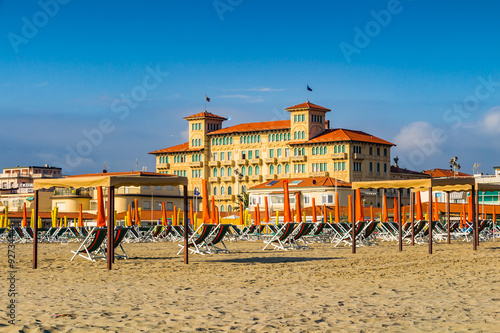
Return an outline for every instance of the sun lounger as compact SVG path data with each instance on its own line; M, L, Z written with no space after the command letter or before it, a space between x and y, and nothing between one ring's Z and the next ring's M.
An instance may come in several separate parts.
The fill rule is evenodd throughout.
M95 259L99 253L99 249L100 250L103 243L106 238L107 232L107 228L94 228L89 234L82 242L76 251L70 251L74 254L70 261L72 261L77 255L91 261L95 261Z
M205 242L217 225L213 224L202 224L195 233L190 236L188 240L188 248L191 253L200 254L204 255L205 254L202 248L206 244ZM178 244L181 248L177 254L183 253L184 248L184 244Z
M299 224L296 229L297 231L290 238L290 244L294 246L297 249L309 248L307 243L305 239L305 236L309 234L314 228L314 223L309 222L305 222ZM300 240L304 245L297 244Z
M345 247L346 246L352 245L353 240L352 231L353 226L350 226L349 230L339 239L336 241L335 246L340 245L338 244L343 243ZM354 237L356 237L356 241L359 237L357 236L359 236L366 226L368 222L360 221L356 223L355 224Z
M217 253L221 252L230 253L223 241L224 237L229 234L229 232L232 226L231 224L219 224L212 232L209 238L206 242L206 252L211 253ZM218 243L222 244L223 248L218 247L215 245L220 244Z
M289 239L292 235L295 230L297 223L286 222L282 227L270 240L264 240L265 246L263 249L264 251L271 244L275 249L282 250L286 250L290 248Z

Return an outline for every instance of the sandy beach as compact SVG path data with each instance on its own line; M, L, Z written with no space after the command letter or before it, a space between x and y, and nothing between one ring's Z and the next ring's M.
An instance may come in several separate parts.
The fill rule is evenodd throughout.
M205 256L190 255L190 265L184 265L176 243L148 243L123 245L131 259L116 261L112 271L107 271L105 260L94 263L80 258L70 262L71 252L78 244L39 244L39 270L31 269L32 244L16 244L16 287L17 293L16 326L8 325L7 309L7 260L1 260L0 277L3 281L0 316L0 332L45 332L216 331L258 332L347 331L351 332L402 331L498 332L500 319L500 269L498 257L500 249L499 242L481 243L479 250L474 252L470 243L436 244L434 255L428 255L426 246L405 246L402 253L397 251L397 244L391 243L359 248L354 256L350 248L318 243L312 244L310 250L290 251L262 251L263 241L226 242L231 253ZM0 244L0 252L7 258L7 244Z

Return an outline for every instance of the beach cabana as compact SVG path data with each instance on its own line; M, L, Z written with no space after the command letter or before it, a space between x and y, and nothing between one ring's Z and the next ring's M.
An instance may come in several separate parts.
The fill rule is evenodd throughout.
M108 173L90 174L71 176L64 178L59 178L35 179L33 187L35 192L34 213L36 221L38 217L39 197L37 192L41 189L46 189L54 187L72 188L91 187L108 187L108 212L107 221L108 235L114 235L114 190L119 187L126 186L183 186L183 195L185 216L187 216L188 202L187 190L188 178L158 173L135 171L137 172L126 172ZM33 268L37 269L38 253L38 249L37 222L34 226L33 255ZM108 237L107 254L107 267L111 270L114 257L113 244L113 236ZM188 263L187 237L188 233L184 232L185 238L184 264ZM184 225L186 231L187 229L187 219L184 219Z
M495 184L477 183L473 177L461 178L444 177L442 178L418 179L406 180L372 181L352 182L352 189L397 189L398 200L398 204L401 205L401 189L410 189L415 192L429 192L429 220L431 226L432 215L433 216L432 191L441 191L446 193L446 214L447 220L448 244L450 241L450 192L470 192L472 197L473 235L473 249L476 250L479 242L478 228L477 199L478 201L477 191L496 191L500 190L500 184ZM402 226L399 222L399 250L402 251ZM432 254L432 232L429 232L429 253ZM414 230L414 217L411 213L412 230ZM410 206L413 207L413 196L410 196L411 201ZM397 212L401 212L400 208Z

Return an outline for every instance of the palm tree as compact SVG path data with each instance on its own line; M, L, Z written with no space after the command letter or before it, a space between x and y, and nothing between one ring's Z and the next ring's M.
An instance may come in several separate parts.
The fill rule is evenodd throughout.
M237 195L237 204L235 208L235 211L239 211L240 203L241 201L243 208L243 210L247 209L249 205L249 194L246 192L242 192L242 193Z

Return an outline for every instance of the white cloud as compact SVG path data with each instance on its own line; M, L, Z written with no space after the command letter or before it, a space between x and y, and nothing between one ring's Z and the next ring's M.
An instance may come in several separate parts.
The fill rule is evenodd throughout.
M251 98L251 96L239 94L235 94L231 95L223 95L218 97L221 98L232 98L243 99L247 99Z
M500 134L500 107L497 107L490 109L483 117L479 122L479 127L482 132L486 132L487 134L491 134L496 135Z
M399 151L407 152L411 151L420 147L421 143L427 140L433 136L435 129L430 123L423 121L418 121L409 124L403 127L398 134L394 137L393 141L397 146Z

